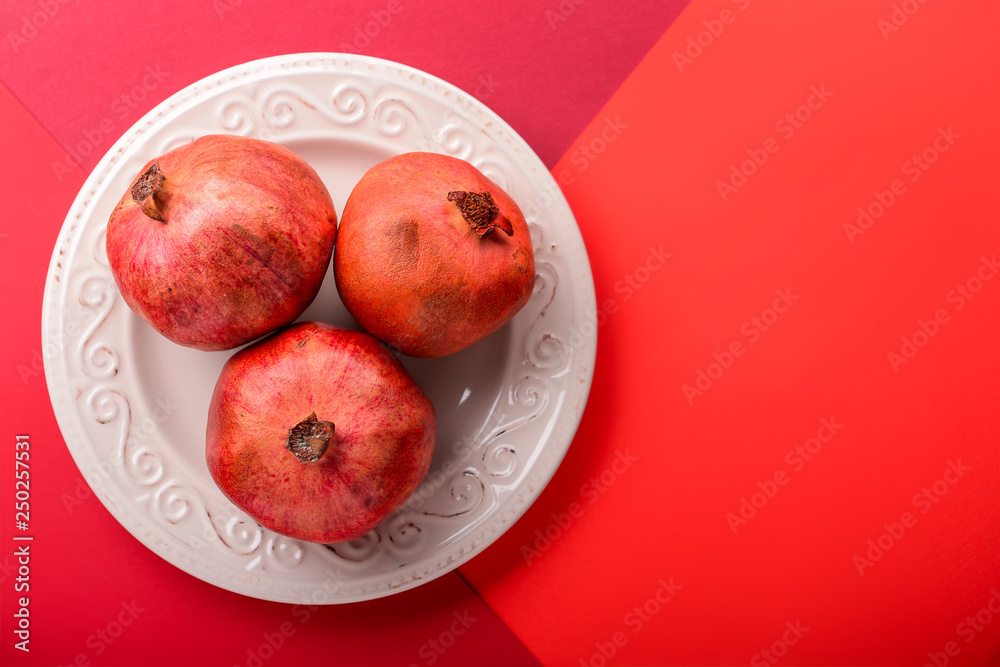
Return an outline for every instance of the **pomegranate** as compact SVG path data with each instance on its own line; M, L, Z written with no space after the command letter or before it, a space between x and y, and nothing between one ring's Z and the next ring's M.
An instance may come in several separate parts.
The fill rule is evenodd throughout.
M327 189L312 167L290 150L272 142L229 135L206 135L148 162L118 203L108 222L106 248L112 275L126 304L161 334L178 344L203 350L224 350L238 347L296 319L315 298L329 266L336 235L336 212Z
M416 357L437 357L457 352L493 333L512 318L530 298L535 280L534 258L529 230L520 209L508 194L467 161L444 155L416 152L395 156L371 168L354 187L344 208L334 255L334 273L338 291L346 309L365 330L406 354Z
M406 501L429 471L437 425L432 403L396 359L370 334L306 321L288 327L235 353L224 365L210 402L206 451L208 467L214 481L229 499L262 525L282 535L311 542L331 543L355 539L365 534Z

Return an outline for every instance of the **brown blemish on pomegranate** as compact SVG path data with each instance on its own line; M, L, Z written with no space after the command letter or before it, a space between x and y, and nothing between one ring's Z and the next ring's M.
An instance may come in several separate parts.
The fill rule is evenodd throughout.
M518 247L511 255L514 262L513 266L518 273L523 274L527 274L528 270L527 266L530 258L528 258L523 248Z
M272 265L272 257L275 251L273 245L258 236L238 223L232 223L230 227L239 237L230 236L245 252L259 262L263 268L270 272L289 289L294 289L294 284ZM293 264L292 269L298 268ZM246 240L245 244L240 239Z
M386 234L395 238L398 243L392 248L393 262L409 270L416 269L419 259L420 250L419 239L419 224L416 220L403 218L399 220L387 229Z

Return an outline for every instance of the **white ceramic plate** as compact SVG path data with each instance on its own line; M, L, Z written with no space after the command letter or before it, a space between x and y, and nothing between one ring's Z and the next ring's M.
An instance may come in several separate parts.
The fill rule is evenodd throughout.
M482 551L524 513L557 469L576 431L589 391L596 349L596 313L593 283L585 248L570 209L540 159L504 121L468 94L428 74L388 61L353 55L318 53L267 58L225 70L184 89L152 110L120 139L94 169L69 212L53 254L44 295L42 330L46 377L54 410L65 441L87 482L117 520L151 550L188 573L226 589L257 598L297 603L340 603L375 598L410 588L450 571ZM432 400L438 415L438 442L430 474L409 502L363 539L336 545L304 544L267 531L231 504L212 483L203 457L208 404L218 373L231 352L208 353L177 346L157 334L126 307L113 283L104 248L107 217L145 161L209 132L239 134L272 140L291 148L314 166L329 188L339 214L354 184L369 167L395 154L416 150L447 153L470 161L510 192L523 209L532 229L538 275L535 294L513 321L495 334L457 355L433 360L401 359ZM302 318L358 328L340 303L330 271L318 297Z

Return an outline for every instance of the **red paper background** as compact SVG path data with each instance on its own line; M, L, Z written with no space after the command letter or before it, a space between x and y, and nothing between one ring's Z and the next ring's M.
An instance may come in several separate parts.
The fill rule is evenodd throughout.
M1000 6L992 0L694 0L671 25L675 9L661 3L615 4L588 0L551 27L547 13L563 5L408 6L362 51L418 66L474 92L511 122L548 162L577 216L593 269L598 301L598 356L590 402L566 461L534 506L495 545L450 576L387 600L325 609L301 625L289 606L249 600L203 584L160 560L130 537L92 496L68 512L64 494L87 493L55 426L38 364L40 303L49 254L63 217L90 167L119 133L156 102L201 76L249 58L289 51L334 50L386 4L370 2L329 10L239 4L220 18L210 2L98 12L68 3L17 54L4 39L0 69L4 159L0 166L7 209L0 231L0 264L5 286L4 438L30 432L33 446L33 653L26 657L11 648L13 510L4 502L0 558L0 659L5 664L67 664L81 652L95 664L239 664L289 617L297 632L267 664L314 664L316 657L368 664L431 664L430 644L465 610L478 619L434 664L651 665L1000 665L1000 615L988 608L1000 584L996 487L1000 433L1000 281L991 276L967 299L1000 250ZM83 167L57 177L51 166L111 115L110 104L166 58L168 76L98 140ZM86 641L133 600L145 611L100 657ZM149 24L172 36L152 52L126 36ZM0 9L0 25L14 26L40 4L16 1ZM915 181L912 159L952 136L952 142ZM12 495L13 456L0 456L0 490ZM866 229L857 226L859 206L876 212L885 204ZM871 565L858 561L881 539ZM741 166L748 175L720 190Z
M84 167L91 169L115 139L148 110L174 92L221 69L266 56L313 51L360 53L400 62L441 77L483 100L508 121L551 166L685 5L686 0L662 0L621 4L609 0L540 4L528 0L464 2L453 0L413 3L403 0L264 3L235 0L178 0L167 5L140 3L125 7L109 3L90 4L63 0L10 0L0 5L0 23L7 35L0 42L0 78L63 146L78 150Z
M1000 252L1000 198L998 194L998 4L990 2L928 3L885 40L877 23L892 16L893 2L757 2L744 9L729 1L692 3L552 171L574 179L564 187L590 249L599 304L606 304L591 402L570 454L537 504L488 552L461 572L544 664L596 664L613 651L612 664L771 664L760 652L783 640L786 621L810 628L778 664L922 665L954 640L960 652L949 664L996 664L1000 657L1000 615L967 642L957 626L984 607L1000 582L997 511L1000 279L989 280L963 308L950 293ZM888 356L940 308L951 318L895 373ZM906 190L853 244L844 229L897 178ZM853 560L908 510L916 522L861 575ZM717 184L770 138L779 146L725 202ZM961 136L913 183L903 165L934 142L940 127ZM844 426L808 462L785 458L815 436L824 418ZM778 121L808 102L814 87L832 93L791 136ZM952 460L970 468L937 502L912 498L943 477ZM798 299L764 332L753 323L788 288ZM745 497L774 492L745 524L728 524ZM628 126L588 163L580 147L600 148L609 118ZM718 379L689 401L683 390L715 362ZM653 247L673 254L658 271L642 272ZM682 587L666 605L649 602L670 578ZM713 40L703 37L728 9L733 20ZM618 475L615 452L629 452L637 461ZM688 62L681 57L700 34L707 45ZM660 611L641 624L635 606ZM583 505L582 517L566 520L573 502ZM742 356L725 357L734 341L743 344ZM613 481L595 498L594 481ZM538 594L535 605L525 605L526 590Z

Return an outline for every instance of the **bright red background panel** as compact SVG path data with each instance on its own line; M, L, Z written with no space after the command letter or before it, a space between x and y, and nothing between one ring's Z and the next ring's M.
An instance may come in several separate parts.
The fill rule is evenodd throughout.
M577 216L589 249L601 309L596 372L588 410L563 467L530 512L488 552L462 568L462 573L545 665L618 665L921 665L938 653L955 665L997 664L1000 659L1000 616L987 608L1000 583L1000 526L996 496L1000 435L1000 195L1000 95L1000 6L995 2L828 2L723 0L692 3L554 169ZM899 30L884 29L901 3L916 13L895 15ZM873 217L857 229L860 206Z

